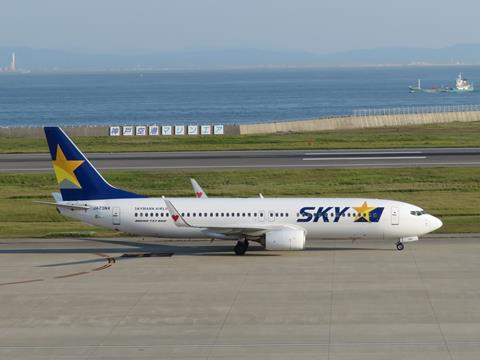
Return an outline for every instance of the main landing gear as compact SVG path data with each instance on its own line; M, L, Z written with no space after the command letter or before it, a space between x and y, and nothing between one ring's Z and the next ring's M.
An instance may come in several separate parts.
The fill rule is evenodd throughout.
M400 241L399 240L396 244L396 246L397 250L402 251L404 248L404 244Z
M238 255L244 255L248 248L249 244L250 243L246 240L242 241L238 241L234 248L235 254Z

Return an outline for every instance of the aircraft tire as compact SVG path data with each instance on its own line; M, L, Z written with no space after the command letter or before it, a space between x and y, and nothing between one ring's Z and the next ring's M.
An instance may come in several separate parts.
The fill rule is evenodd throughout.
M396 245L397 250L402 251L404 248L404 244L401 242L397 242Z
M238 241L234 248L235 254L238 255L244 255L248 248L248 241L244 240L246 241Z

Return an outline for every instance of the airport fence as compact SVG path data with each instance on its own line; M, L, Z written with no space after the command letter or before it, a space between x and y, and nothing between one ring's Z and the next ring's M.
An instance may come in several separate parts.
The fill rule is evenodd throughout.
M355 117L359 117L397 115L427 114L436 113L470 112L476 112L480 111L480 104L462 104L460 105L446 105L424 106L392 107L394 108L374 108L358 109L354 109L351 116Z

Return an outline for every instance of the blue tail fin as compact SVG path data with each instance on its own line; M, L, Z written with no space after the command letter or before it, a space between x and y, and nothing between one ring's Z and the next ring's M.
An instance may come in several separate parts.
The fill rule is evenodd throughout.
M119 189L112 186L107 182L60 127L45 127L44 129L50 152L53 166L60 189L63 201L107 199L136 198L143 198L144 196Z

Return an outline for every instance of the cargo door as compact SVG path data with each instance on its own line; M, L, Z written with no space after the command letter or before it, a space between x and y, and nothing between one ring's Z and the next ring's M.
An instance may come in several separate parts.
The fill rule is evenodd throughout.
M399 208L397 207L392 207L391 210L391 224L394 225L399 225Z
M115 225L120 225L120 208L118 207L113 207L112 210L112 224Z

